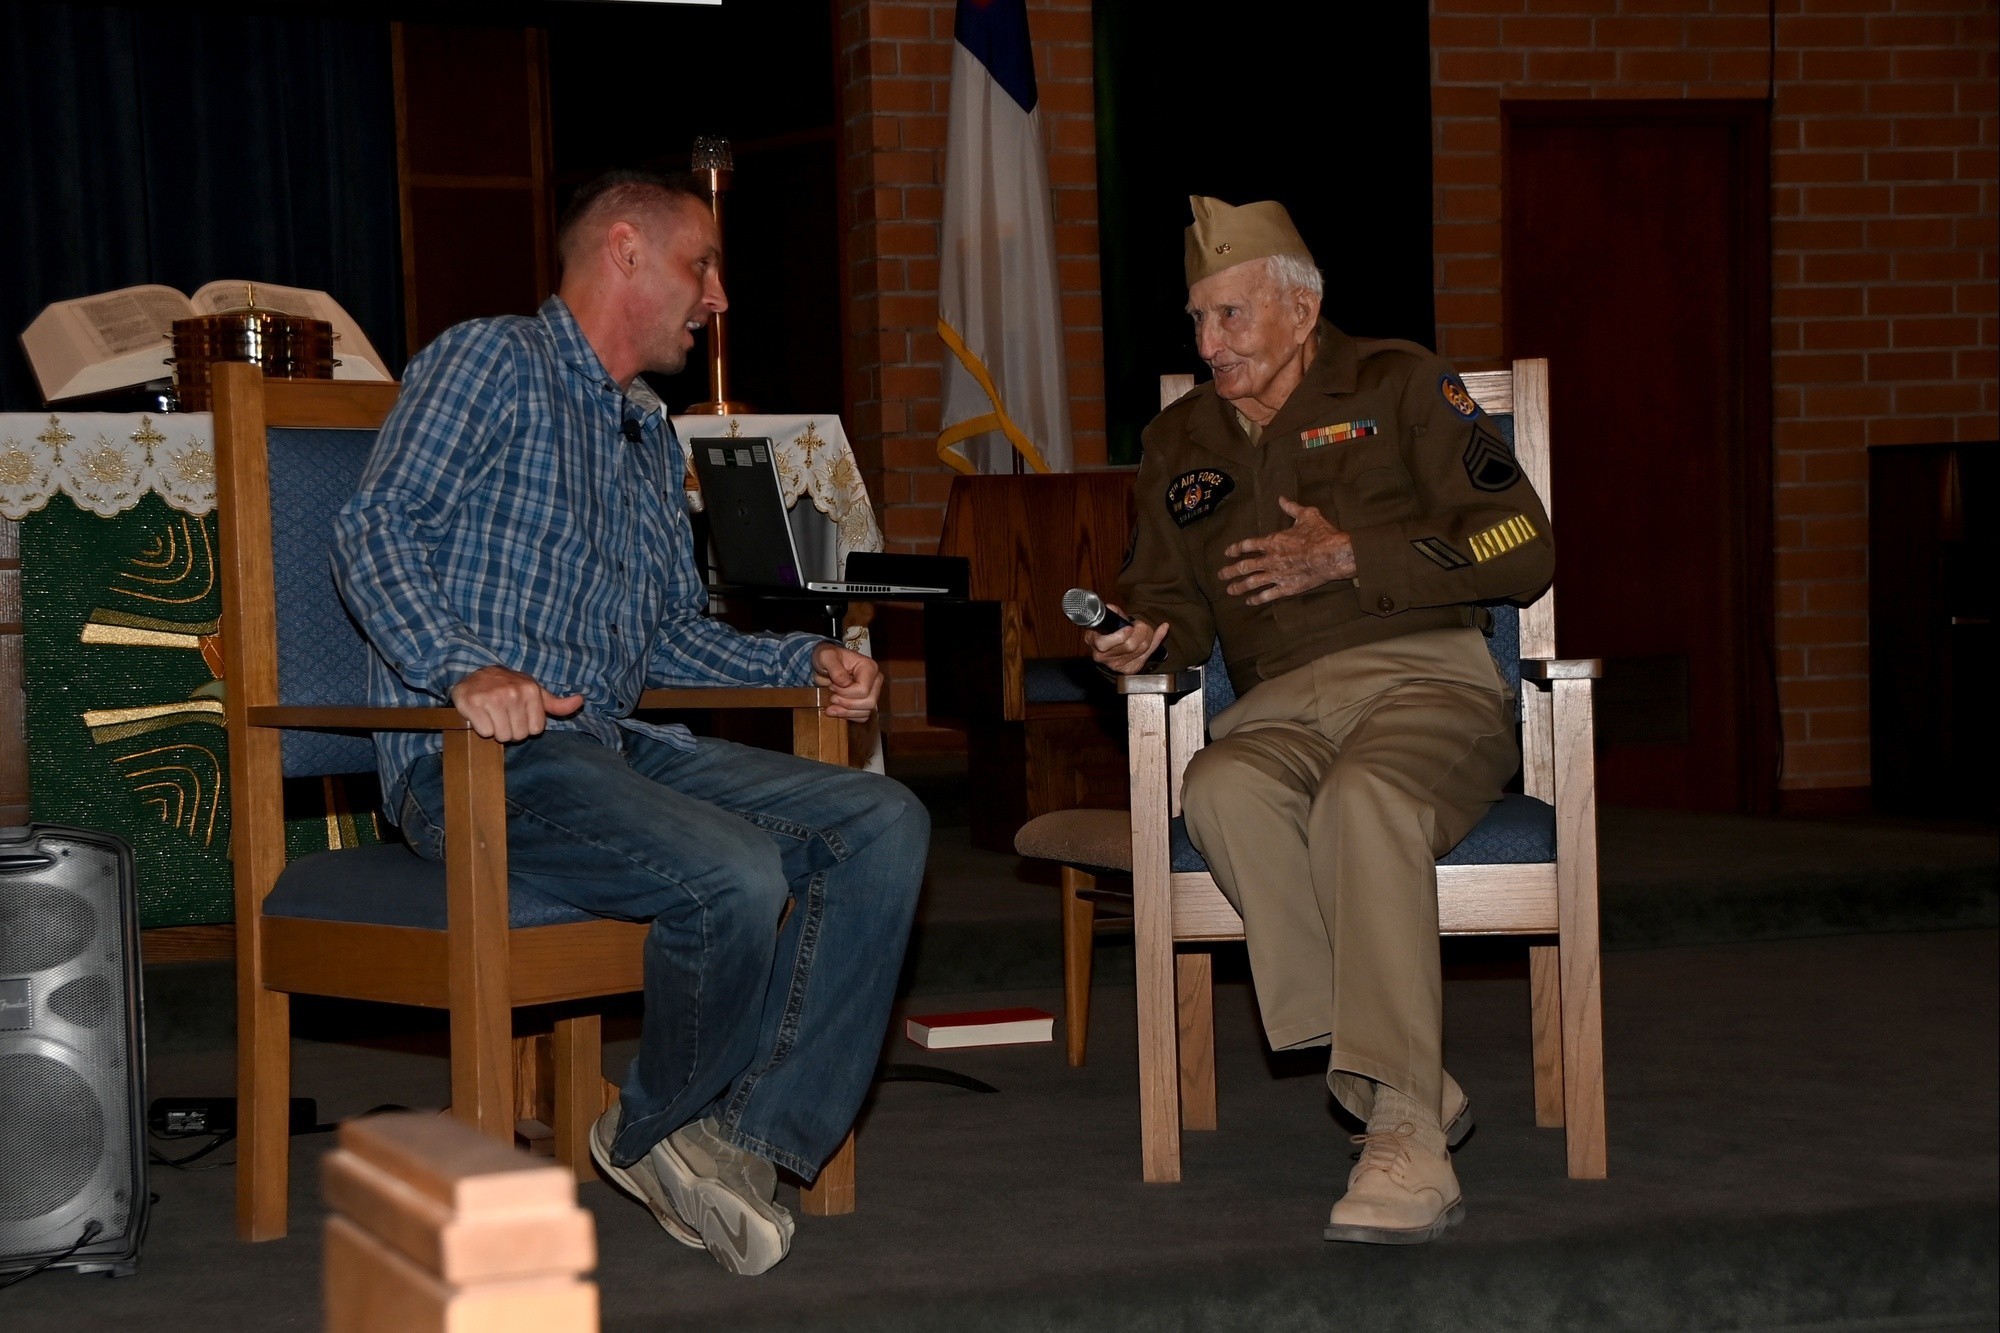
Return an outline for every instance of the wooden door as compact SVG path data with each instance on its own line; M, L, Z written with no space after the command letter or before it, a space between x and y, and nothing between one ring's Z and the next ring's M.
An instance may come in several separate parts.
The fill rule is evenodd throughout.
M400 22L392 24L407 343L412 357L446 328L469 318L503 314L533 314L556 284L546 33L538 28Z
M1600 794L1606 802L1685 809L1769 809L1778 773L1771 597L1770 373L1767 107L1758 101L1503 103L1503 288L1507 355L1550 358L1560 651L1606 659L1598 716Z

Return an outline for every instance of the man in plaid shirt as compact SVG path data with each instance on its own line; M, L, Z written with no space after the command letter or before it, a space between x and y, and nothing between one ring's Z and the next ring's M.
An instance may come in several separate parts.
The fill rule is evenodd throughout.
M652 923L645 946L645 1019L640 1052L591 1141L597 1163L684 1244L707 1248L729 1272L763 1273L788 1253L794 1221L774 1199L776 1165L810 1180L844 1137L871 1082L929 846L927 812L893 780L650 725L631 716L643 688L678 685L825 685L833 691L830 716L863 720L875 709L882 679L873 660L816 635L747 636L709 618L680 485L686 458L660 403L637 375L682 370L698 329L727 306L717 270L719 234L703 199L681 181L617 172L580 191L561 225L562 287L535 316L474 320L447 331L413 361L356 495L336 521L336 572L343 595L372 644L370 699L381 704L453 704L480 734L506 742L510 876L590 913ZM442 766L437 736L389 732L376 736L386 804L420 854L442 855Z

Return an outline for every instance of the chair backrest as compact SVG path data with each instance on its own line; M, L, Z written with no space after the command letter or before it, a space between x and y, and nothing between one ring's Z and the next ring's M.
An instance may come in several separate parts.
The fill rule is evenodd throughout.
M1549 480L1548 364L1545 358L1517 360L1509 370L1463 374L1462 378L1470 394L1496 425L1551 515L1554 509ZM1524 609L1505 602L1488 606L1493 622L1487 647L1510 686L1519 695L1521 659L1555 657L1554 591L1552 587ZM1219 640L1205 668L1201 708L1203 727L1237 698L1224 666ZM1531 724L1524 735L1524 761L1528 769L1530 794L1539 795L1538 750L1549 738ZM1173 810L1178 811L1180 783L1187 759L1177 752L1171 760ZM1169 397L1169 380L1186 377L1162 377L1163 406L1187 390L1181 387Z
M213 368L219 533L222 550L222 631L232 810L239 889L238 920L245 919L241 890L247 878L267 889L283 862L282 778L373 771L373 746L363 737L278 732L247 726L247 709L284 703L365 703L366 649L333 590L328 551L333 513L352 495L374 434L396 398L398 385L266 379L255 365L225 364Z
M279 699L286 704L358 704L366 701L367 643L341 603L333 581L330 544L333 518L356 489L377 435L374 429L337 429L272 426L267 431L269 494L273 523L271 555L275 595ZM366 737L290 730L283 737L283 774L287 778L374 771L373 745Z
M1062 474L957 476L952 483L937 553L967 557L970 562L969 595L972 599L1015 602L1021 605L1021 656L1026 659L1086 656L1081 633L1061 612L1062 595L1073 586L1108 592L1114 589L1135 519L1134 470L1107 470Z

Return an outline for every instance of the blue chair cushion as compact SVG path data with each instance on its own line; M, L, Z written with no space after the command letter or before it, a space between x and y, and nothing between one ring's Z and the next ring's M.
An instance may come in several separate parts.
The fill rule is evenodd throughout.
M1556 823L1554 807L1544 801L1517 792L1503 795L1468 835L1437 862L1441 865L1535 864L1556 860Z
M264 903L266 916L444 930L447 922L444 866L423 858L400 843L310 854L289 863ZM509 925L517 928L587 921L593 916L517 883L510 886Z
M1534 864L1556 860L1555 809L1544 801L1512 792L1503 796L1473 830L1437 863L1445 865ZM1184 817L1176 817L1170 824L1170 868L1176 873L1204 873L1209 867L1187 833Z

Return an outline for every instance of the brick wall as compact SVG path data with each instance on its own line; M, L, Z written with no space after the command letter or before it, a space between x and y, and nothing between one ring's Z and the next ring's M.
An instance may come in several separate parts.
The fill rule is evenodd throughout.
M1500 99L1763 97L1773 77L1773 314L1778 650L1788 789L1867 786L1866 446L2000 437L1996 382L1996 77L1996 12L1991 0L1777 0L1775 65L1766 0L1432 0L1437 316L1442 352L1469 366L1500 359Z
M892 551L933 551L952 474L937 458L943 349L935 333L945 141L954 12L952 0L839 0L837 41L841 70L848 244L846 258L848 423ZM1105 461L1105 428L1097 221L1092 36L1089 0L1031 0L1028 5L1056 218L1076 459L1083 465ZM908 742L921 743L923 710L920 650L893 620L879 636L890 676L889 726Z

